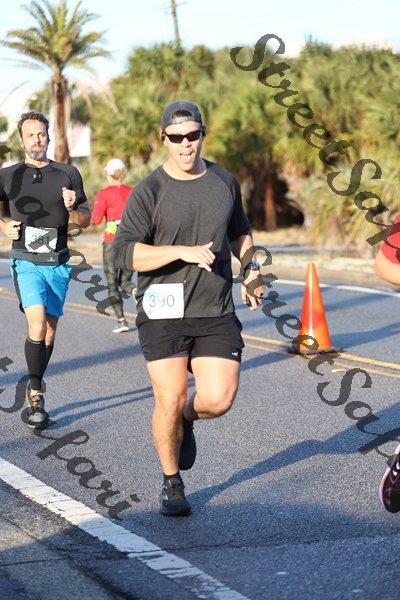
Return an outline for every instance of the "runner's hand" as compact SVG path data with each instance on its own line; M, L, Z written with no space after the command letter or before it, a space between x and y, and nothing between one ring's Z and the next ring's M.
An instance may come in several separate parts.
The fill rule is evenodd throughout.
M3 232L8 239L14 240L18 240L20 236L20 232L21 222L19 221L11 220L6 223L6 224L3 230Z
M62 190L62 194L65 207L68 211L70 211L76 200L76 193L74 190L70 190L63 186Z
M185 262L197 264L198 267L203 268L208 271L212 270L210 266L215 260L215 255L210 249L213 243L214 242L210 242L204 245L198 246L181 246L181 250L180 257Z
M257 306L262 303L262 298L264 290L264 285L259 271L250 271L248 276L241 286L241 295L243 302L249 306L250 310L256 310Z

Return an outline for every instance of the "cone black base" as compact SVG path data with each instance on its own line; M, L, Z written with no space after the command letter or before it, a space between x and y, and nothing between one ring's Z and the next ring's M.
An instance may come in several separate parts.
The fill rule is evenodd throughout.
M332 348L326 349L317 350L305 349L303 350L295 349L294 350L292 346L287 346L288 353L300 355L304 356L311 355L324 354L335 353L339 353L344 351L344 349L342 348L330 347Z

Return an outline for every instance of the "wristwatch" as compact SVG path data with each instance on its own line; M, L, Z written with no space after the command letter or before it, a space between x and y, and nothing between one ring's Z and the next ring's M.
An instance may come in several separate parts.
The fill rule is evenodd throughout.
M244 269L243 273L244 279L246 279L250 271L258 271L260 270L260 266L258 262L254 260L252 260Z
M260 266L258 262L255 260L253 260L249 263L248 268L251 270L260 270Z

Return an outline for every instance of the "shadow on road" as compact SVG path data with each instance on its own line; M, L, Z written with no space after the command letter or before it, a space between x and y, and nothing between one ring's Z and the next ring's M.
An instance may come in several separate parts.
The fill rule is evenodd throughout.
M106 403L101 406L78 412L73 412L60 418L55 420L51 427L52 430L61 428L83 418L115 408L147 399L153 397L152 387L149 387L132 390L118 394L94 398L83 401L73 403L69 403L62 406L58 407L51 411L51 417L53 418L60 414L71 411L75 411L75 409L100 403ZM110 400L127 397L127 399L119 402L109 403Z
M374 330L358 331L349 333L335 334L334 339L336 343L339 347L350 348L373 342L378 342L376 341L386 339L400 334L400 322L389 324Z
M240 370L242 372L250 369L254 369L292 358L294 356L284 352L271 352L267 351L260 355L250 359L242 362Z
M225 490L265 474L285 468L318 455L352 454L358 452L363 446L376 439L379 434L383 434L398 426L399 430L398 435L400 435L400 402L376 414L380 421L366 428L370 435L361 432L353 425L323 441L314 439L301 441L249 467L242 469L223 482L196 492L187 496L194 506L203 507L213 498ZM393 451L397 443L395 435L391 438L392 444L388 442L389 452ZM385 459L382 455L382 475L386 466ZM363 455L359 454L359 460L363 460Z
M130 359L134 356L141 355L141 349L139 344L133 344L127 349L125 346L114 350L103 351L83 356L79 356L66 360L62 360L54 362L50 362L46 375L52 375L65 374L69 372L75 372L79 370L84 370L99 365L112 363L111 362L126 358ZM21 376L26 375L26 366L24 365L23 369L18 371L12 371L12 368L6 373L1 375L2 379L2 384L13 385ZM56 346L62 342L56 340Z

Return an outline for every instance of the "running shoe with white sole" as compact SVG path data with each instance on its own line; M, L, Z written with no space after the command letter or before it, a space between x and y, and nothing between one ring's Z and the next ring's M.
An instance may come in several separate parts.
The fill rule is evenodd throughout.
M112 330L114 334L115 333L129 332L129 327L127 322L124 318L123 320L118 321L116 327Z
M398 445L393 456L390 460L389 465L385 472L380 485L380 496L383 506L390 512L394 513L400 511L400 445Z
M43 394L31 394L29 385L28 383L26 391L26 398L29 404L27 426L31 429L41 429L47 427L49 420L49 414L45 411L44 406L45 403Z
M160 496L160 511L163 516L187 516L191 514L191 508L185 496L183 482L178 477L173 477L163 484Z

